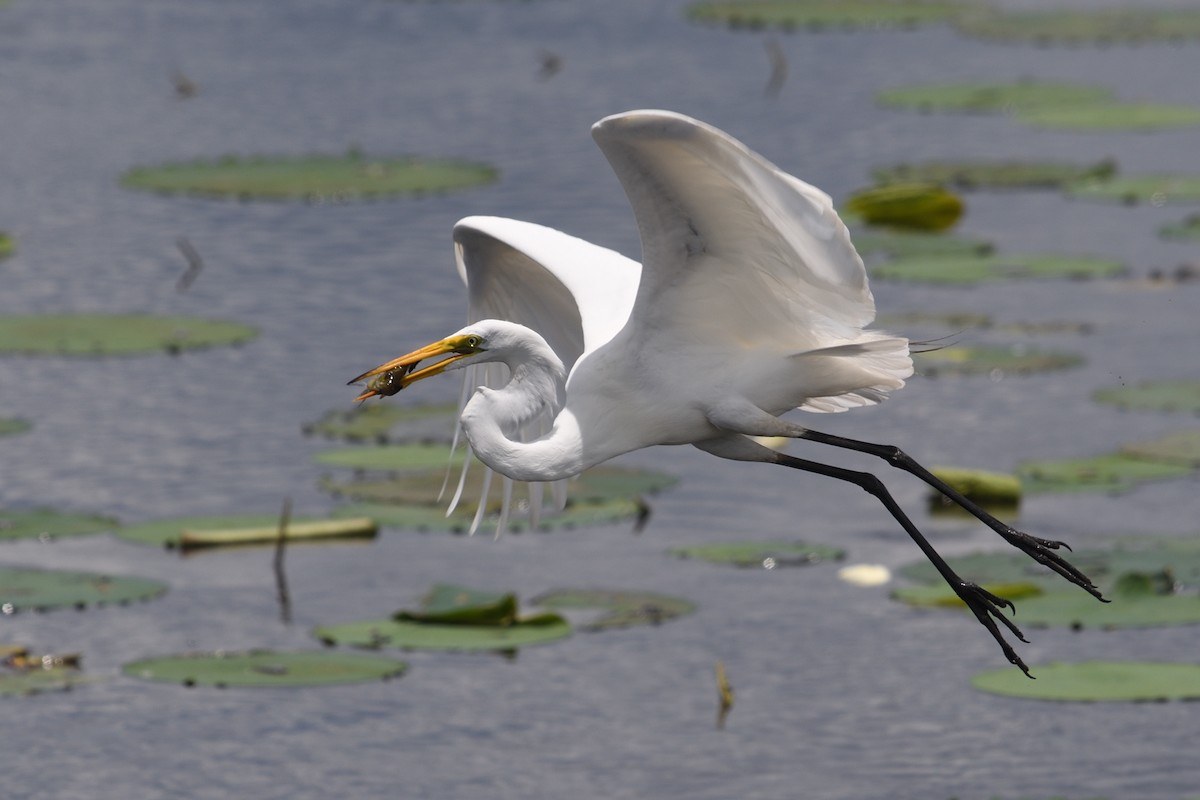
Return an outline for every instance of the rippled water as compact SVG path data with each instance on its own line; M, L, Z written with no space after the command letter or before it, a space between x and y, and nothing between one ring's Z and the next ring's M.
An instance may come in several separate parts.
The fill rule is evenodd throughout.
M874 108L878 88L915 82L1032 77L1109 84L1125 98L1200 104L1200 46L1041 49L970 42L945 29L779 36L790 74L778 98L766 98L765 35L688 26L679 2L402 3L371 0L13 1L0 10L0 227L16 235L20 253L0 265L0 313L88 310L199 314L254 323L263 333L249 346L166 357L87 360L0 358L0 414L32 420L33 432L0 440L0 505L58 505L136 521L169 515L275 511L286 494L308 515L329 510L309 454L329 444L301 436L301 425L350 400L346 377L459 325L465 301L450 263L449 228L462 215L489 212L540 221L636 255L636 233L622 193L587 132L593 120L630 107L667 107L708 120L838 198L868 183L872 165L942 156L1117 157L1124 173L1200 170L1197 130L1136 135L1048 133L990 117L924 116ZM623 459L676 472L681 485L655 500L652 525L639 537L622 527L503 539L384 534L371 546L292 548L287 557L296 620L279 622L268 552L244 551L183 559L107 537L3 545L0 561L153 576L171 583L164 599L132 607L6 618L0 640L84 654L88 674L109 679L66 694L5 701L1 796L8 797L843 798L1040 796L1178 798L1200 791L1194 748L1200 721L1192 704L1060 705L1001 699L971 691L968 677L1004 661L983 629L956 614L922 614L836 579L833 568L744 572L663 559L667 546L728 538L792 536L845 546L851 560L901 565L919 554L875 502L857 489L761 467L723 463L688 449L660 449ZM1121 413L1089 402L1091 390L1119 382L1196 376L1197 285L1154 291L1102 283L1049 283L962 289L875 285L880 311L987 311L1001 321L1074 319L1094 324L1094 334L1047 336L1038 344L1085 353L1088 365L1070 372L1009 379L918 379L885 406L821 421L825 430L900 444L923 461L1007 469L1023 458L1086 455L1186 426L1188 419ZM650 588L699 600L699 613L661 628L608 632L501 658L410 654L411 673L391 683L302 691L192 691L120 678L119 665L136 657L194 649L314 646L308 628L410 606L436 580L536 593L557 585ZM354 144L369 153L459 156L495 162L504 175L497 185L443 197L347 205L243 204L131 194L116 183L130 165L221 154L339 152ZM1052 193L972 195L963 229L1013 250L1055 249L1118 256L1138 274L1197 258L1194 247L1160 241L1153 232L1185 210L1073 204ZM1083 544L1106 532L1194 531L1196 482L1189 478L1114 497L1036 496L1021 511L1023 528ZM1022 652L1030 663L1089 658L1196 659L1196 631L1170 629L1119 633L1035 631ZM989 532L928 521L917 482L889 474L896 495L951 553L996 543ZM176 293L178 235L194 241L208 265L188 294ZM725 731L715 731L714 661L725 662L738 695ZM178 101L168 79L178 69L200 84L198 97ZM803 455L881 471L882 464L809 449ZM543 50L562 55L563 70L548 80L537 75ZM449 381L421 389L430 401L454 395Z

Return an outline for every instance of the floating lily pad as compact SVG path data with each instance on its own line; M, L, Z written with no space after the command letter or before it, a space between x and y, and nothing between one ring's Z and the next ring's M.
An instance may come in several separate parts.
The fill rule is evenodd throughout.
M884 230L857 230L852 237L857 250L864 259L879 256L895 259L910 257L959 256L986 255L994 251L994 245L987 241L956 236L943 233L927 233L914 231Z
M242 324L186 317L160 317L145 315L84 314L51 314L23 316L0 316L0 353L31 355L57 355L90 356L134 354L158 351L174 354L186 350L223 345L237 345L253 339L257 334L256 329Z
M1135 43L1151 41L1181 41L1200 36L1200 9L1174 9L1100 8L1094 9L1011 11L984 11L956 17L953 22L962 33L980 38L1031 42L1039 44L1088 44Z
M403 405L392 403L363 403L350 410L335 410L328 412L320 419L304 428L304 432L354 442L377 442L424 440L437 431L439 438L449 439L453 431L455 406L451 404L429 405Z
M300 542L361 540L375 538L379 525L371 518L359 517L331 520L323 520L307 522L289 522L284 530L284 541L289 544ZM183 551L217 547L275 544L279 541L280 528L277 522L271 525L215 529L193 530L185 529L180 535L178 546Z
M343 157L318 155L302 157L227 157L212 161L201 160L130 169L121 179L122 185L130 188L172 194L179 193L228 198L270 200L346 201L400 195L416 195L453 190L490 183L496 180L497 172L492 166L461 161L408 158L376 159L352 153Z
M0 418L0 436L13 435L23 433L29 431L33 426L25 420L16 418Z
M1188 106L1151 103L1114 102L1091 105L1035 108L1020 111L1018 116L1021 121L1038 127L1047 128L1079 130L1156 130L1200 125L1200 108Z
M923 85L899 87L880 92L876 98L881 105L925 111L943 111L985 113L1009 113L1036 108L1054 108L1079 106L1113 101L1114 93L1107 88L1087 85L1022 80L1012 83L981 83L977 82Z
M733 28L750 28L773 27L785 30L804 28L811 30L866 27L873 28L907 28L945 20L973 5L949 0L784 0L737 0L733 2L700 2L687 7L687 17L694 22L725 24Z
M235 530L257 531L260 539L274 543L277 536L279 515L240 515L198 516L155 520L121 527L116 531L120 537L137 543L159 546L171 549L183 547L185 533L199 534ZM304 539L307 532L320 538L320 527L323 521L301 518L289 520L289 531L300 531L300 536L292 538ZM355 524L356 529L364 525L360 519ZM197 541L203 540L203 536L192 536ZM343 518L339 518L335 523L340 523Z
M254 650L245 652L229 652L191 653L138 660L124 665L122 671L128 676L147 680L181 684L185 686L236 687L291 687L347 684L389 679L402 675L407 669L406 663L386 657L316 651L283 651Z
M1200 665L1164 662L1119 662L1090 661L1075 663L1054 662L1031 668L1037 680L1029 680L1017 670L1005 669L982 673L972 678L972 685L982 691L1007 696L1043 700L1085 702L1145 702L1175 700L1192 700L1200 698Z
M461 446L452 459L449 446L429 444L392 444L372 447L354 447L317 452L313 457L314 462L328 466L365 470L396 472L427 472L431 470L445 470L449 465L460 466L466 452Z
M356 647L455 650L510 650L520 646L543 643L566 637L571 633L571 625L558 614L543 613L531 616L519 616L515 594L484 591L449 584L439 584L423 597L420 610L396 612L391 619L369 620L316 628L312 633L328 645L344 644Z
M948 327L959 330L971 328L991 328L994 324L993 318L989 315L970 312L942 312L916 311L893 314L881 314L876 318L879 325L888 329L892 329L916 325L931 324Z
M342 480L324 478L320 486L336 495L371 504L388 504L438 506L444 505L455 488L457 477L453 475L444 495L443 488L447 485L445 468L435 470L383 477ZM656 493L673 485L677 480L668 474L655 471L602 466L589 470L569 483L568 493L571 501L577 503L598 503ZM471 514L478 505L480 488L477 481L469 481L460 501ZM490 510L499 512L501 501L498 492L493 487Z
M1135 385L1126 385L1097 390L1093 395L1093 399L1101 403L1114 405L1124 410L1136 410L1200 414L1200 381L1191 380L1148 381Z
M1189 466L1155 462L1116 453L1090 457L1070 459L1029 461L1018 465L1017 472L1026 490L1032 493L1095 491L1113 493L1127 491L1144 482L1184 477L1193 471Z
M90 534L112 530L118 527L118 523L112 519L93 514L60 512L45 508L35 508L22 510L0 509L0 541L24 538L39 538L46 540L67 536Z
M979 256L934 256L901 258L872 265L871 270L873 278L945 284L974 284L988 281L1026 279L1084 279L1117 277L1125 272L1125 267L1119 261L1088 256L1073 256L1054 254L1005 254Z
M421 532L445 532L463 534L469 532L475 513L474 507L459 507L448 517L444 507L425 505L367 504L352 504L334 510L334 516L369 516L381 526ZM643 507L634 499L622 498L590 503L570 502L561 513L544 510L539 520L539 530L543 531L601 526L634 519L643 513ZM523 511L509 513L508 532L519 533L529 529L530 521ZM481 524L486 529L497 521L497 512L486 514Z
M803 566L828 561L840 561L845 555L844 550L824 545L814 545L793 541L761 541L757 542L730 542L671 548L670 554L683 558L693 558L717 564L729 564L740 567L774 568L792 566Z
M857 192L847 200L844 211L848 216L855 217L870 225L902 230L934 233L946 230L954 225L962 215L965 207L960 197L943 187L927 183L900 183L875 187Z
M950 374L970 375L975 374L1003 375L1008 374L1022 374L1071 368L1083 364L1083 358L1073 354L1033 350L1025 347L975 346L951 346L914 354L914 359L921 373L927 376Z
M13 238L9 235L3 232L0 232L0 259L6 258L12 255L15 250L15 244Z
M166 584L148 579L125 576L113 576L95 573L15 567L0 567L0 612L9 613L25 610L42 611L70 607L81 609L88 607L148 600L163 594L167 588Z
M1014 510L1019 506L1021 495L1021 481L1016 475L970 468L940 466L932 469L933 474L973 502L995 513ZM931 512L954 511L963 510L939 492L931 492L929 498Z
M1144 175L1118 178L1101 181L1091 180L1070 184L1064 189L1069 196L1078 199L1112 201L1132 205L1144 202L1157 206L1180 203L1200 203L1200 176L1190 175Z
M594 631L638 625L657 625L695 611L695 605L686 599L648 592L590 589L556 589L537 596L531 602L537 605L558 610L582 610L593 609L605 612L602 616L583 626L583 630Z
M877 183L927 182L967 190L973 189L1054 188L1073 181L1111 178L1116 172L1116 163L1109 159L1092 164L1046 161L1018 161L1014 160L996 161L935 161L916 163L906 163L873 170L872 174Z
M1122 446L1120 451L1122 455L1164 466L1174 466L1182 468L1200 468L1200 430L1186 430L1152 440L1127 444Z
M12 672L6 671L0 673L0 696L27 696L52 691L68 691L85 682L91 682L77 669L66 667L53 667L48 669L35 669Z
M1200 241L1200 214L1194 214L1179 222L1166 225L1159 229L1159 233L1162 237L1173 240L1192 241Z

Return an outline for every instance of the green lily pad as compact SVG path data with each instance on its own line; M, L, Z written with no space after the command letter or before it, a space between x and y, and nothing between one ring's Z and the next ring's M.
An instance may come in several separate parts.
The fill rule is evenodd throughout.
M424 532L443 532L463 534L469 532L475 513L475 508L459 506L450 516L446 516L444 507L429 505L362 504L356 503L334 509L333 516L369 517L383 527ZM562 512L543 511L539 521L539 531L603 526L634 519L643 513L643 507L634 499L619 498L596 502L570 502ZM512 512L508 521L508 532L520 533L528 530L530 522L523 512ZM485 530L496 523L498 511L486 514L481 525Z
M284 530L284 542L290 545L300 542L323 542L374 539L378 531L378 524L371 518L359 517L305 522L289 522ZM254 545L274 545L278 543L280 531L278 522L268 525L220 529L184 530L181 534L177 545L184 552L207 548Z
M431 470L444 470L449 466L460 467L466 451L461 446L452 459L449 446L430 444L392 444L371 447L354 447L330 450L317 453L313 456L314 462L328 466L364 470L395 472L427 472Z
M976 82L905 86L882 91L876 96L880 105L924 111L942 111L984 113L1013 113L1027 109L1070 107L1109 102L1114 99L1114 93L1107 88L1087 85L1023 80L1012 83L986 83Z
M1067 278L1072 279L1107 278L1119 276L1125 272L1125 267L1118 261L1088 256L1071 256L1055 254L1006 254L978 256L933 256L901 258L873 265L870 272L875 278L929 283L966 285L999 280Z
M573 630L567 621L528 624L516 624L505 627L449 624L430 624L384 618L317 627L311 633L328 646L341 645L371 649L390 648L424 650L474 651L507 651L521 647L542 644L568 637Z
M33 427L30 423L22 419L14 418L0 418L0 436L13 435L23 433L28 431Z
M34 669L25 671L0 673L0 696L27 696L52 691L69 691L83 683L92 682L90 678L85 678L78 669L63 667L54 667L47 669Z
M957 17L952 21L963 34L989 39L1032 42L1039 44L1090 44L1133 43L1156 41L1181 41L1200 36L1200 9L1176 9L1099 8L1095 9L1064 9L1003 12L999 11L982 11Z
M15 243L12 237L4 232L0 231L0 259L4 259L12 255L15 251Z
M1146 202L1157 206L1180 203L1200 203L1200 176L1190 175L1143 175L1102 180L1089 180L1068 185L1065 190L1071 198L1120 202L1130 205Z
M852 238L857 251L865 259L877 256L895 259L910 257L962 256L989 255L994 249L993 244L983 240L966 238L943 233L875 229L855 231Z
M965 190L975 189L1055 188L1074 181L1095 179L1106 180L1116 174L1116 163L1109 158L1093 164L1083 164L1049 161L1020 161L1016 160L996 161L934 161L911 164L905 163L873 170L872 174L877 183L929 182Z
M185 533L194 533L246 530L261 532L258 538L262 541L274 542L276 537L266 535L267 531L278 532L279 515L262 514L258 515L239 515L195 516L154 520L121 527L116 532L122 538L136 543L158 546L170 549L183 548ZM319 525L321 521L305 518L291 519L288 528L301 530L300 538L304 538L305 526Z
M253 339L258 333L254 328L242 324L185 317L159 317L146 315L92 314L49 314L24 316L0 316L0 353L31 355L56 355L91 356L137 354L157 351L173 354L186 350L223 345L237 345Z
M1122 446L1120 451L1122 455L1164 466L1174 466L1182 468L1200 468L1200 430L1186 430L1152 440L1127 444Z
M1071 368L1083 364L1083 358L1073 354L1034 350L1024 347L976 346L951 346L914 354L914 360L921 374L932 376L948 374L970 375L977 374L1001 375L1010 374L1022 374Z
M737 0L733 2L707 2L695 3L687 8L687 17L694 22L725 24L732 28L753 28L772 27L788 30L802 27L812 30L864 27L875 28L907 28L945 20L969 8L972 4L950 0L828 0Z
M925 584L898 588L891 593L892 598L912 606L925 607L965 608L965 603L945 582L941 584ZM1044 589L1038 584L1026 581L1014 583L984 583L980 586L993 594L1011 601L1024 600L1044 594ZM1023 621L1025 606L1023 602L1021 608Z
M245 652L213 652L185 654L143 659L122 666L123 674L140 679L181 684L185 686L236 687L292 687L348 684L390 679L402 675L407 669L406 663L386 657L316 651L286 651L253 650Z
M1183 477L1192 473L1190 466L1156 462L1117 453L1089 457L1057 460L1039 460L1020 463L1016 470L1026 490L1031 493L1095 491L1113 493L1131 490L1142 482Z
M639 625L657 625L695 611L695 605L686 599L649 592L593 589L555 589L535 597L531 602L543 607L559 610L579 610L592 609L604 611L603 615L583 627L582 630L595 631Z
M1189 106L1152 103L1113 102L1093 105L1036 108L1019 111L1018 119L1035 127L1078 130L1156 130L1200 125L1200 108Z
M447 442L452 434L456 407L452 404L426 405L404 405L393 403L363 403L350 410L331 410L318 420L303 429L306 434L317 435L354 442L371 442L380 443L410 441L414 438L426 439L435 424Z
M683 558L693 558L717 564L729 564L740 567L773 568L791 566L803 566L828 561L841 561L845 555L844 550L824 545L813 545L795 541L762 541L758 542L731 542L677 547L669 550L669 554Z
M297 200L340 202L381 197L442 192L491 183L497 179L498 172L491 166L461 161L413 158L372 158L352 153L344 157L321 155L298 157L228 157L211 161L201 160L134 168L122 175L121 184L129 188L171 194L179 193L214 197L263 200Z
M147 600L157 597L167 590L166 584L148 579L125 576L113 576L95 573L15 567L0 567L0 613L11 613L24 610L41 611L72 607L77 609Z
M908 182L874 187L857 192L846 201L844 212L847 216L860 219L867 225L886 227L890 229L934 233L944 231L953 226L963 214L965 207L960 197L937 184Z
M376 478L359 478L341 481L330 478L321 479L322 488L336 495L367 503L436 506L444 505L455 488L457 477L453 476L444 495L443 488L447 486L445 468L435 470ZM591 469L569 483L569 496L573 503L598 503L656 493L672 486L677 481L673 476L655 471L604 466ZM460 502L472 515L479 502L478 481L469 481ZM499 492L492 491L490 510L498 512L501 504Z
M516 594L478 590L451 584L437 584L422 599L422 608L417 611L399 611L392 617L397 620L437 624L483 625L509 626L519 621Z
M1159 231L1160 236L1167 239L1186 241L1200 241L1200 214L1193 214L1181 221L1163 226Z
M1163 662L1121 662L1089 661L1076 663L1055 662L1033 666L1032 671L1038 680L1029 680L1017 670L1005 669L982 673L972 678L972 685L981 691L1007 696L1041 700L1088 702L1110 702L1188 700L1200 699L1200 665Z
M97 533L115 529L119 526L115 520L97 515L82 513L59 512L49 508L35 508L22 510L0 509L0 541L27 538L38 538L46 540L62 537Z
M1200 381L1190 380L1166 380L1100 389L1093 393L1093 399L1098 402L1117 406L1123 410L1138 410L1200 414Z

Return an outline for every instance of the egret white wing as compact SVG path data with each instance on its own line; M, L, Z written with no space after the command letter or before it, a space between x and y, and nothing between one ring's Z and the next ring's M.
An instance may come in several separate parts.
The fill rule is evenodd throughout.
M636 324L660 331L683 331L694 340L708 336L715 342L739 342L745 345L782 344L798 351L824 346L849 330L860 329L874 319L875 309L863 264L828 194L786 173L723 132L681 114L663 111L635 111L604 118L593 127L593 136L614 169L633 206L643 245L643 273L634 315ZM780 342L781 332L795 340Z

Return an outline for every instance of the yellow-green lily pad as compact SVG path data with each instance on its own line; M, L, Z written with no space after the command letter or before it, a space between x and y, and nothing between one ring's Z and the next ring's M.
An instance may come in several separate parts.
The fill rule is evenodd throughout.
M157 597L167 590L166 584L149 579L96 573L16 567L0 567L0 613L9 614L25 610L43 611L64 608L80 609L148 600Z
M982 345L978 346L952 346L914 354L914 360L920 373L929 376L949 374L969 375L978 374L1000 375L1011 374L1023 374L1064 369L1078 366L1083 363L1083 357L1074 354L1036 350L1019 346L1007 347Z
M1135 662L1088 661L1075 663L1056 662L1033 666L1032 672L1038 680L1029 680L1017 670L1005 669L981 673L972 679L972 685L981 691L1006 696L1041 700L1083 702L1147 702L1200 699L1200 665L1168 662Z
M129 188L171 194L184 194L250 200L303 200L321 202L341 202L382 197L442 192L492 183L499 173L491 166L463 161L414 158L374 158L351 152L345 156L316 155L299 157L227 157L210 161L200 160L134 168L122 175L121 184Z
M1096 179L1109 179L1116 174L1116 163L1110 158L1091 164L1050 161L1009 160L994 161L974 160L905 163L874 169L872 174L876 182L883 184L910 182L934 183L964 190L981 189L1056 188L1074 181Z
M14 435L27 432L33 427L28 421L17 418L0 418L0 436Z
M1157 174L1114 178L1109 180L1088 180L1067 185L1064 190L1071 198L1117 202L1133 205L1140 203L1149 203L1156 206L1175 204L1200 203L1200 175L1165 175Z
M1151 440L1126 444L1120 448L1121 455L1165 466L1176 466L1182 468L1200 468L1200 430L1193 429L1178 432Z
M989 39L1032 42L1038 44L1091 44L1134 43L1156 41L1179 41L1200 37L1200 10L1160 8L1117 8L1031 10L1017 11L982 10L957 17L952 21L963 34Z
M933 474L970 500L996 514L1015 511L1019 505L1021 497L1021 481L1016 475L972 468L938 466L931 469ZM940 493L932 491L929 496L930 511L935 513L962 511L961 507L951 502Z
M25 696L54 691L69 691L92 680L84 677L80 670L68 667L52 667L47 669L34 669L10 672L8 671L0 672L0 696Z
M454 404L423 405L405 405L393 403L363 403L350 410L332 410L304 428L304 433L355 442L386 443L428 439L436 428L440 438L448 440L453 433L455 408Z
M877 96L877 101L884 106L912 109L922 111L942 111L984 113L1009 113L1036 108L1072 107L1112 101L1115 93L1104 87L1066 83L1022 80L1010 83L974 82L905 86L882 91Z
M370 447L353 447L329 450L316 453L312 458L316 463L328 466L373 471L398 472L425 472L437 469L446 469L448 465L460 466L466 451L460 447L451 460L451 452L448 446L437 444L390 444Z
M1193 470L1190 466L1152 461L1119 453L1111 453L1091 457L1051 460L1037 460L1020 463L1016 470L1026 490L1031 493L1094 491L1112 493L1127 491L1144 482L1177 478L1191 474Z
M27 355L101 356L163 352L174 354L187 350L223 345L239 345L256 337L258 332L252 327L236 323L188 317L164 317L135 314L81 314L16 315L0 316L0 353Z
M1173 223L1163 226L1159 231L1160 236L1167 239L1185 241L1200 241L1200 214L1194 214L1177 223Z
M1040 253L1024 254L1005 253L986 255L906 257L871 265L871 273L874 278L953 285L968 285L991 281L1027 279L1088 279L1118 277L1127 271L1120 261L1098 257Z
M947 230L957 222L965 210L964 203L958 195L937 184L910 182L873 187L854 193L845 203L844 214L862 220L865 224L899 230L935 233Z
M200 686L223 688L303 687L348 684L390 679L402 675L407 669L406 663L385 657L361 654L334 653L327 651L286 651L253 650L244 652L201 652L142 659L122 666L124 675L145 680L180 684L187 687Z
M31 509L0 509L0 541L28 538L38 538L46 541L62 537L92 534L116 529L120 525L114 520L103 516L85 513L62 512L47 508L33 508Z
M1157 103L1113 102L1101 104L1057 107L1042 107L1018 111L1018 118L1023 122L1042 128L1081 130L1157 130L1200 125L1200 107Z
M1094 392L1092 398L1098 402L1113 405L1123 410L1157 411L1167 413L1185 413L1200 414L1200 381L1192 380L1164 380L1143 382L1135 385L1126 385L1101 389Z
M300 542L326 542L374 539L378 531L378 522L368 517L289 522L282 531L284 543L290 545ZM276 545L280 539L280 525L276 522L269 525L227 528L222 529L184 530L180 535L178 545L181 551L187 552L209 548L256 545Z
M841 561L845 555L843 550L831 546L793 541L756 541L747 542L738 541L678 547L669 550L669 554L682 558L693 558L716 564L728 564L740 567L751 567L772 569L777 567L804 566L829 561Z
M754 28L771 27L787 30L802 28L811 30L857 28L907 28L945 20L974 5L952 0L736 0L732 2L697 2L687 8L687 17L694 22L725 24L732 28Z
M124 526L117 529L117 534L128 541L172 549L189 549L184 537L191 535L193 547L213 546L214 542L205 540L204 534L217 534L216 539L227 538L226 544L272 544L276 541L280 517L276 514L246 514L235 515L194 516L153 520ZM289 521L288 543L346 536L347 526L343 524L348 517L340 517L334 520L317 520L309 518L296 518ZM374 537L374 522L361 519L362 515L349 515L356 518L349 528L351 538Z
M0 230L0 259L4 259L12 255L15 251L15 243L12 237Z
M695 605L686 599L651 592L596 589L555 589L535 597L531 602L539 606L559 610L600 610L603 614L581 628L587 631L596 631L640 625L657 625L695 611Z

